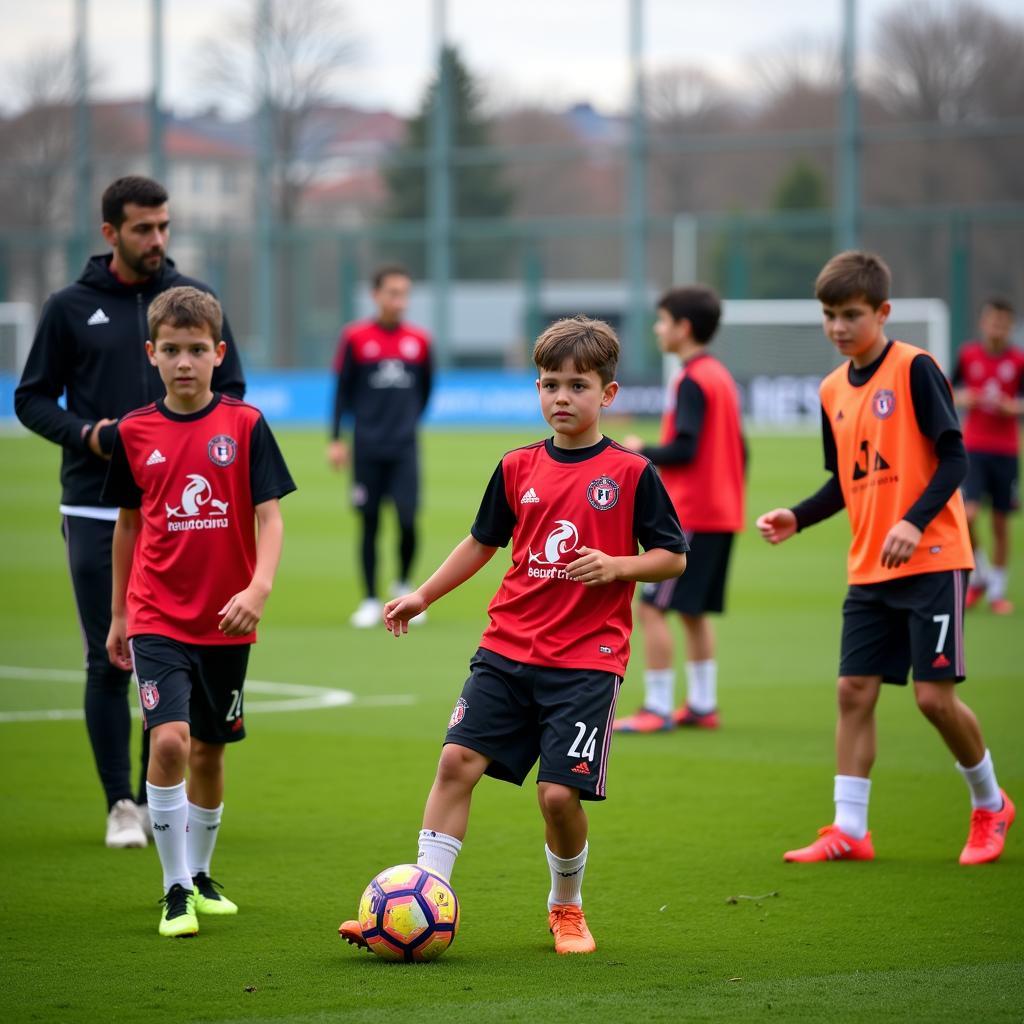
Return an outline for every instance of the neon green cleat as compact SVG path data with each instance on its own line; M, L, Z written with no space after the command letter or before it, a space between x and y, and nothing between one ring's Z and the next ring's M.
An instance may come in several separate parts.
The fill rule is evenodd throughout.
M159 934L164 937L188 937L196 935L199 931L194 894L176 882L159 902L164 905L158 929Z
M233 915L238 913L238 906L217 891L223 888L221 884L212 879L203 871L193 877L193 890L196 913L206 915Z

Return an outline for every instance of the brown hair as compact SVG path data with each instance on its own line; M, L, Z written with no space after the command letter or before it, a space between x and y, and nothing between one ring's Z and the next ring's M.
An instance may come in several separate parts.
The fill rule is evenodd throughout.
M160 326L165 324L173 327L194 328L208 327L215 345L221 341L223 314L218 300L212 295L193 287L181 286L162 291L150 304L147 315L150 340L155 343Z
M983 308L988 308L1013 315L1015 311L1013 306L1010 300L1001 295L990 295L982 304Z
M707 344L712 338L718 326L721 315L721 304L717 293L709 287L701 285L674 287L663 294L658 303L658 309L664 309L675 323L688 319L694 340L701 344Z
M833 256L824 266L816 279L815 296L823 305L832 306L860 298L865 299L874 309L878 309L889 297L891 282L891 274L887 265L881 257L866 251L848 250Z
M558 372L567 360L571 360L576 370L581 373L597 371L603 386L614 380L620 352L619 341L613 329L604 321L594 319L581 315L559 320L550 325L537 339L533 352L533 359L539 371Z
M403 266L396 263L382 265L375 270L371 279L372 288L375 292L382 287L387 278L394 276L400 276L411 280L411 273Z

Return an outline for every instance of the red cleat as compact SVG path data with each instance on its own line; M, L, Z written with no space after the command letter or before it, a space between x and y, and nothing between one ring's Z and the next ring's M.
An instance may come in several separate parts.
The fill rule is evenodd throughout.
M965 602L965 607L969 609L975 606L981 599L984 594L986 589L984 585L979 585L973 584L968 587Z
M588 954L596 951L596 943L588 927L581 906L565 904L554 904L549 913L549 928L554 937L556 954Z
M342 923L338 929L340 937L347 942L359 948L369 949L369 945L364 938L358 921L353 920L349 920Z
M1007 616L1012 614L1014 610L1012 602L1005 598L995 598L990 601L990 609L994 615Z
M672 718L676 726L683 727L690 727L706 729L717 729L721 726L717 709L706 713L698 713L686 705L674 711Z
M784 854L784 861L792 863L806 863L843 860L870 861L874 859L875 855L870 831L861 839L855 839L831 824L818 830L819 838L807 847L789 851Z
M1003 851L1006 835L1015 818L1015 807L1005 791L1000 790L1003 800L1002 809L994 812L978 807L972 811L969 836L959 858L960 865L973 865L987 863L997 860Z
M673 722L671 716L663 716L646 708L642 707L633 715L615 720L613 724L613 731L625 733L649 733L674 729Z

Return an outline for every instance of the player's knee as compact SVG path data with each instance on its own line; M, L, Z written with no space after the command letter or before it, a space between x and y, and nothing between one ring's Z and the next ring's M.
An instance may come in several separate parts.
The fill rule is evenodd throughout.
M950 687L919 685L914 689L918 708L932 723L940 723L948 721L956 716L955 697Z
M850 676L841 676L838 681L837 692L838 707L841 712L869 711L874 705L877 694L877 683L864 677Z
M580 807L579 795L577 789L554 783L548 783L540 782L538 786L538 798L543 816L549 821L562 819L576 811Z
M457 744L448 743L444 746L439 760L436 778L438 783L443 786L473 786L479 779L486 765L486 758L477 752Z
M184 768L189 755L189 739L187 730L173 727L179 723L169 723L168 726L154 728L150 735L150 760L156 762L165 769Z

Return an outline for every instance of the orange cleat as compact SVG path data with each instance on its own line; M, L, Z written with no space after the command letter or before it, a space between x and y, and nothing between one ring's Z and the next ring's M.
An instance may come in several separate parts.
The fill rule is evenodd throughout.
M969 609L975 606L981 599L985 592L986 588L984 585L973 584L968 587L965 600L965 607Z
M831 824L818 830L819 838L807 847L789 851L784 854L784 861L792 863L807 863L842 860L871 861L875 856L870 831L861 839L856 839L842 832L835 824Z
M672 717L676 726L709 729L717 729L721 726L717 709L706 713L700 713L693 710L688 704L675 711Z
M636 713L628 717L615 720L613 724L613 731L627 733L649 733L670 730L674 728L671 716L663 716L649 709L641 707Z
M1005 598L995 598L990 601L990 609L994 615L1007 616L1012 614L1014 610L1012 602Z
M587 925L581 906L570 904L554 904L549 913L549 929L554 936L556 954L588 954L596 951L596 943Z
M994 812L981 808L975 808L972 813L969 836L959 858L960 865L973 865L992 862L998 859L1003 851L1006 835L1015 818L1015 806L1005 791L1000 790L1003 800L1002 809Z
M358 921L354 920L349 920L342 923L339 927L338 931L341 938L347 942L359 948L369 949L369 945L364 938Z

